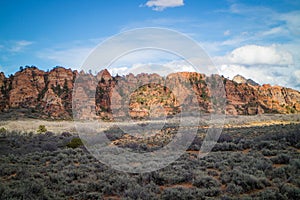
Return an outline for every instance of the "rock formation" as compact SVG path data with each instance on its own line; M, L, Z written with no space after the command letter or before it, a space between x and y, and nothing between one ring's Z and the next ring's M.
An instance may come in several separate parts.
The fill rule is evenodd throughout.
M125 76L118 76L114 77L106 70L102 70L96 75L74 71L60 67L56 67L48 72L42 71L35 67L27 67L7 78L1 71L0 76L0 115L12 113L16 116L34 117L56 119L71 119L74 115L85 115L84 118L100 118L110 120L114 117L120 117L129 116L133 118L137 118L158 117L162 114L167 116L179 113L183 110L182 102L192 109L199 107L201 112L205 112L209 113L217 110L222 101L215 101L214 96L219 96L226 103L224 112L231 115L250 115L268 113L300 113L300 93L293 89L277 86L273 86L266 84L261 86L251 80L238 75L231 80L215 75L208 78L206 75L194 72L183 72L170 74L166 77L162 77L156 74L140 74L136 76L129 74ZM211 90L215 87L221 87L223 84L225 91L224 95L220 89ZM72 103L76 109L77 113L72 113ZM17 115L21 111L24 115ZM222 84L217 80L221 80Z
M232 80L238 83L246 83L253 86L257 86L260 85L251 79L247 79L244 77L240 75L235 75L237 76L234 76Z

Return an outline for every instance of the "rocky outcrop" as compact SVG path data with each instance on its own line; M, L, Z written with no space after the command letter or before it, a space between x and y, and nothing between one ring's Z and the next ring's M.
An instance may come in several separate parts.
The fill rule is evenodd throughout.
M237 76L234 76L232 80L235 82L240 83L246 83L253 86L256 86L260 85L251 79L247 79L244 77L240 75L235 75Z
M76 71L73 72L71 69L66 69L62 67L57 67L49 72L45 72L35 67L26 67L9 78L1 77L0 80L1 89L2 87L1 94L0 111L5 112L17 111L19 109L23 111L26 109L28 110L27 115L30 117L52 118L57 119L61 118L63 119L70 118L72 113L72 97L73 81L76 75Z
M11 84L8 81L9 79L5 77L4 73L2 72L0 72L0 112L3 111L7 110L9 106L8 99L8 93L10 90L9 85Z
M9 100L8 98L10 108L32 108L32 109L36 108L36 107L39 102L39 95L45 87L45 72L38 69L34 67L30 68L27 68L24 70L17 72L11 79L11 87L8 93L9 95Z
M254 86L250 84L246 83L238 83L234 81L230 81L224 78L227 102L227 113L235 115L248 114L248 115L268 113L298 113L300 104L300 95L299 91L288 88L277 86L272 86L268 84L265 84L261 86Z
M65 118L69 118L72 114L72 97L73 83L76 76L77 71L73 71L70 69L66 69L61 67L57 67L45 74L44 77L45 86L43 90L40 94L40 103L39 101L40 108L45 115L46 113L49 117L58 118L58 117Z
M106 70L102 70L96 76L88 73L74 71L60 67L56 67L49 72L45 72L35 67L27 67L7 78L0 72L0 112L5 113L18 113L18 110L27 111L25 116L32 117L59 119L71 119L74 114L83 118L122 119L122 117L142 118L166 116L174 115L180 113L184 109L189 109L194 111L199 108L200 112L225 112L231 115L250 115L268 113L300 113L300 93L292 89L278 86L264 85L258 85L241 76L237 76L232 80L216 75L208 77L204 74L193 72L182 72L169 74L167 77L162 77L157 74L140 74L136 76L132 74L114 77ZM75 109L77 113L72 113L72 102ZM217 110L223 107L221 104L224 104L226 110ZM217 88L224 86L225 91ZM215 96L221 97L216 101Z

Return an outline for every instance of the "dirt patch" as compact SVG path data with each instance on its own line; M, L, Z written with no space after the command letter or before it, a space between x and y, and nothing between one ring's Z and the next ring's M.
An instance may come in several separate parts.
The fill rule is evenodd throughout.
M287 164L273 164L272 166L275 168L279 168L285 166Z
M225 191L227 186L225 185L227 184L222 184L220 187L221 191Z
M190 154L197 155L199 154L199 151L193 150L187 150L186 152Z
M168 185L160 186L160 190L163 190L167 188L174 188L178 187L187 188L192 188L196 187L191 184L193 183L179 183L181 184Z
M50 161L46 161L44 165L46 167L48 167L50 163Z
M4 182L5 181L9 180L17 175L17 173L14 173L6 177L3 177Z
M245 149L241 152L244 154L248 154L251 149L249 148L250 149Z

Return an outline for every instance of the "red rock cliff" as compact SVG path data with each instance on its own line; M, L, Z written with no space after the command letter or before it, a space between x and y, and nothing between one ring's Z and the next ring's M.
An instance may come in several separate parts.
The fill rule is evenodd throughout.
M127 115L118 106L114 105L116 101L124 103L128 105L128 112L132 117L136 118L148 116L152 114L156 117L155 108L157 112L163 110L165 114L175 114L180 112L180 103L182 99L190 95L192 90L194 97L187 100L186 104L191 105L200 105L200 111L205 112L211 112L216 108L214 100L212 97L214 92L221 92L221 90L210 91L210 87L220 86L220 83L215 79L222 80L226 93L217 95L223 95L226 102L226 113L233 115L249 115L267 113L300 113L300 93L293 89L277 86L250 84L246 82L239 83L216 75L208 77L203 74L192 72L173 73L164 78L156 74L140 74L136 76L132 74L121 77L112 77L107 70L100 71L96 76L82 72L73 71L62 67L57 67L48 72L45 72L35 67L28 67L23 70L16 73L8 78L0 72L0 112L8 113L14 111L23 110L27 110L25 116L30 117L37 117L59 119L68 119L72 118L72 94L74 85L75 84L81 88L74 95L79 95L86 104L78 110L79 114L87 113L86 110L95 111L96 115L91 117L97 117L111 119L113 110L120 116ZM132 89L138 82L149 83L133 90ZM122 102L128 95L127 102ZM166 88L159 85L165 83ZM76 98L73 105L76 106ZM154 109L153 113L149 112Z

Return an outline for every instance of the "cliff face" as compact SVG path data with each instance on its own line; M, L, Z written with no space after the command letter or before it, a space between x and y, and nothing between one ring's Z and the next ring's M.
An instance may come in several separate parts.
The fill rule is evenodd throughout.
M265 84L261 86L255 86L245 83L239 84L233 81L226 81L225 87L226 91L227 100L228 100L227 110L229 114L249 114L276 113L299 113L300 103L300 95L299 91L288 88L277 86L272 86L268 84Z
M11 84L11 88L8 93L9 99L8 97L9 107L12 108L20 108L18 107L27 108L35 108L38 103L38 100L39 94L45 87L45 72L40 70L36 68L27 68L21 72L17 72L10 80Z
M95 76L87 73L74 71L60 67L55 68L49 72L45 72L34 67L30 67L16 73L8 78L5 77L3 73L0 73L0 114L27 110L25 116L32 117L59 119L68 119L72 118L72 100L75 106L81 106L76 108L78 115L86 115L85 118L94 118L111 119L112 116L121 118L128 115L133 118L159 117L161 114L166 115L172 115L181 112L183 99L185 99L184 104L189 105L191 110L199 106L201 112L211 112L216 108L214 100L211 96L214 96L214 92L222 92L219 90L210 91L210 87L218 87L220 84L214 80L217 79L222 80L225 88L225 93L217 96L223 96L226 101L226 113L233 115L249 115L267 113L300 113L300 93L293 89L277 86L251 84L244 78L239 84L237 80L233 81L217 76L208 77L203 74L192 72L184 72L171 74L166 77L162 77L156 74L140 74L136 76L129 74L125 76L112 77L108 71L104 70L100 72ZM72 93L75 85L76 89L74 94ZM92 115L94 110L97 115Z
M34 67L30 67L16 73L9 78L5 78L4 75L0 76L1 97L0 106L0 112L8 112L22 110L22 111L27 110L26 115L30 117L57 118L55 119L61 118L63 119L70 118L72 113L72 98L73 81L76 75L76 70L74 73L72 70L59 67L55 68L49 72L45 72Z
M8 94L9 90L8 86L9 86L8 80L5 76L4 73L1 72L0 75L0 112L8 109L9 106L8 101Z

